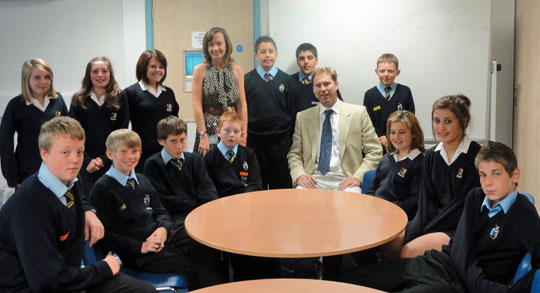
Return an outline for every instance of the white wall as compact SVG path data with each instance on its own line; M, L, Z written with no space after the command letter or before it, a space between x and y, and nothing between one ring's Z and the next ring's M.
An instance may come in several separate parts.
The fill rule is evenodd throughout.
M379 81L374 72L377 58L383 53L389 52L397 55L400 60L401 73L396 81L411 87L415 101L417 114L428 140L432 140L430 114L433 101L444 95L462 93L472 99L472 138L482 140L488 138L487 115L489 83L491 0L470 0L416 0L412 1L392 0L383 1L361 0L342 0L330 2L323 0L298 1L274 0L268 2L268 34L276 40L279 54L276 65L289 73L298 71L295 61L295 49L302 42L312 42L319 50L319 64L336 68L341 91L345 101L362 105L364 92Z

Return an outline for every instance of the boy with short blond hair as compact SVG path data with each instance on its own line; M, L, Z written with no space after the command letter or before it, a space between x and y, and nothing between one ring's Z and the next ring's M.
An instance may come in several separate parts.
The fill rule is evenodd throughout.
M377 85L365 92L364 101L363 103L367 110L380 142L384 150L386 150L387 141L386 134L386 122L389 116L396 110L407 110L415 114L415 108L412 94L410 88L404 85L395 82L396 77L400 74L398 58L394 55L389 53L385 53L380 56L377 61L377 66L375 72L380 81Z
M216 148L211 149L204 157L204 161L209 174L212 179L220 197L236 194L260 190L261 188L261 182L259 166L254 152L249 148L239 145L240 140L243 132L241 116L235 112L228 111L221 115L217 129L218 135L221 139Z
M386 291L415 292L437 291L442 292L529 292L535 274L540 264L540 235L540 219L533 203L524 195L518 192L517 185L520 175L515 155L511 149L502 143L488 141L480 150L475 161L480 178L481 188L476 188L470 191L454 237L449 244L444 246L442 251L430 250L420 257L389 261L363 267L342 276L342 281L358 284ZM533 269L514 284L513 278L519 263L528 251L532 254L531 263Z
M90 206L80 192L76 177L83 163L85 134L80 124L75 119L67 117L56 117L43 124L38 138L41 158L43 162L38 172L30 177L5 204L0 212L0 289L19 291L52 292L66 291L107 292L132 292L137 289L141 292L151 292L156 291L151 285L119 273L119 263L113 255L107 255L103 261L81 268L81 260L83 253L85 233L85 212Z
M219 253L194 241L187 235L184 224L187 214L200 205L218 198L218 195L213 183L206 170L203 160L198 154L185 152L187 129L185 122L176 116L168 116L157 123L158 143L163 146L162 151L151 156L145 163L144 172L158 192L161 202L171 215L173 222L170 234L170 241L173 246L180 249L191 259L195 273L202 287L219 284L226 281L222 265L219 260Z

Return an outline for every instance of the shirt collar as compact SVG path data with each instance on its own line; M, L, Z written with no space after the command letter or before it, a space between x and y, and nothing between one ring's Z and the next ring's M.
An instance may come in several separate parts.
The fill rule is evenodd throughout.
M114 167L114 163L112 164L110 168L105 174L113 178L119 183L123 186L127 186L127 180L133 178L137 183L138 184L139 183L134 170L131 171L129 176L127 176L116 169Z
M277 67L276 66L272 66L272 67L268 72L271 76L272 80L277 75L278 71ZM266 70L265 72L259 64L256 69L257 73L264 79L265 78Z
M462 153L466 154L472 141L471 140L467 135L465 135L462 140L460 144L456 150L450 162L448 161L448 157L446 151L442 142L441 142L436 146L435 151L439 151L441 156L447 164L447 165L451 165L459 156Z
M323 105L319 103L320 107L319 108L319 115L324 121L325 117L325 112L327 109L331 109L333 110L335 114L339 114L340 102L339 98L334 105L332 107L328 108L324 107Z
M379 90L379 91L384 92L384 88L385 89L387 85L384 84L380 82L379 83L377 86ZM393 82L393 83L389 85L391 89L391 91L395 91L397 87L397 83Z
M44 102L43 106L40 104L38 100L32 97L31 99L33 101L31 102L26 101L27 106L33 105L37 108L43 112L45 112L46 109L52 98L53 97L47 96L44 97Z
M166 148L162 148L161 152L161 156L163 160L165 165L167 165L170 160L174 158L174 157L169 154L165 149ZM184 160L184 153L182 153L180 157L180 159Z
M229 159L228 155L226 154L228 150L232 150L234 152L234 156L236 159L236 156L238 148L238 144L237 144L231 149L227 148L222 142L221 140L217 145L217 146L219 150L226 159Z
M74 183L78 181L78 178L73 179L72 181L68 182L67 186L65 185L53 174L51 172L46 165L42 161L42 163L38 172L38 178L41 183L50 190L60 199L65 194L67 190L73 187Z
M311 74L307 76L301 71L299 71L298 74L299 79L300 83L305 77L306 79L306 76L311 83L312 78L312 74Z
M396 151L395 153L394 151L393 156L396 162L401 161L408 158L409 159L412 161L413 160L419 155L421 154L420 150L419 150L415 148L416 149L414 149L408 153L408 155L402 158L400 159L402 160L398 160L398 155Z
M101 107L104 104L105 100L105 95L106 94L102 95L100 100L97 99L97 95L92 91L91 92L88 96L95 102L96 102L97 105Z
M159 97L162 92L166 91L166 90L162 85L158 84L157 89L157 91L154 90L154 88L146 84L141 80L139 81L139 85L143 91L146 91L150 93L157 98Z
M494 216L499 212L502 210L506 214L511 207L514 203L516 199L518 194L518 190L516 188L513 192L508 195L493 207L490 207L490 204L488 196L486 195L480 209L481 213L483 211L484 207L488 209L488 217L492 218Z

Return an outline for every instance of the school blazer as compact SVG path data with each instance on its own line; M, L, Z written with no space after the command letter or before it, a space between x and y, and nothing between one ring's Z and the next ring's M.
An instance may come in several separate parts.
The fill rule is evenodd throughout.
M376 168L382 156L382 149L365 107L363 106L340 102L339 115L339 152L341 164L347 176L356 178L362 182L363 176L366 171ZM294 184L299 176L306 174L313 174L314 164L319 151L319 110L321 106L316 106L300 112L297 114L292 146L287 156L291 176ZM362 159L362 150L366 155Z

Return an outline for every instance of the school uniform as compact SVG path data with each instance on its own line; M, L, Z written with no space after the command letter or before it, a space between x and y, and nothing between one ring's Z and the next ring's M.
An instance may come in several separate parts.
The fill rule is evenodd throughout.
M233 151L232 162L227 152L229 150L221 141L216 148L212 148L204 157L204 162L209 175L213 182L220 197L224 197L230 195L260 190L261 186L260 170L255 153L250 149L241 145L237 145L231 149Z
M142 142L142 154L135 172L143 173L144 164L147 159L155 153L160 151L161 147L158 142L156 126L160 120L169 116L169 115L178 116L179 107L172 89L165 86L159 86L157 91L141 81L132 85L125 89L125 93L128 99L130 118L132 125L132 130L138 133Z
M295 87L295 95L294 99L295 103L295 113L299 112L317 105L319 104L319 100L316 97L313 91L313 84L312 75L306 76L300 71L290 76ZM343 100L340 92L338 88L337 93L338 99ZM305 81L307 77L307 82Z
M406 228L405 243L423 235L434 232L443 232L452 237L462 212L466 194L473 188L480 186L478 173L473 162L480 148L479 144L470 140L468 136L465 136L456 151L451 161L448 161L445 149L442 142L425 153L424 163L422 173L422 187L419 196L418 209L416 215L408 224Z
M540 264L540 237L537 232L540 228L540 219L534 205L523 195L519 194L517 189L492 208L481 188L475 188L468 193L463 213L460 219L455 236L448 245L443 246L442 251L431 250L416 258L400 259L363 267L343 275L341 281L367 286L386 291L418 292L529 292L536 270ZM518 265L527 251L532 254L531 263L533 269L514 285L512 281Z
M82 106L72 104L69 110L69 116L79 121L85 132L85 153L83 165L80 172L82 179L84 193L88 195L93 185L110 167L112 162L106 155L106 148L105 143L108 136L112 131L123 128L128 128L129 122L129 112L126 95L123 92L119 94L118 99L120 107L117 109L105 105L105 94L99 101L92 91L84 100ZM101 159L104 165L102 168L92 173L87 173L86 168L91 160L98 157Z
M120 257L124 265L136 270L154 273L174 273L183 275L190 280L191 289L193 288L194 278L189 259L179 250L166 243L164 249L157 253L151 252L143 254L141 250L144 242L157 228L164 227L167 231L168 236L173 223L166 209L162 206L157 193L150 182L144 175L131 172L130 176L124 175L112 166L96 183L90 194L90 199L96 208L97 214L105 228L105 235L102 241L103 243L104 251L115 251ZM128 184L128 180L132 180L133 187Z
M368 189L366 193L389 201L401 207L406 213L409 219L412 219L416 213L418 205L418 195L420 191L422 170L424 160L424 156L418 149L414 149L406 156L398 160L398 153L388 153L383 156L376 170L376 173L371 185Z
M161 202L170 214L173 220L169 241L173 246L182 250L185 255L189 256L198 279L203 287L222 283L226 281L225 276L218 252L195 241L188 236L184 226L185 216L195 208L205 203L218 198L217 192L205 168L204 162L198 154L183 152L180 158L174 158L163 149L159 152L153 155L145 162L144 174L150 181L158 193Z
M41 106L37 100L33 99L34 103L28 103L24 101L21 95L15 97L10 100L5 110L0 127L0 152L2 172L7 181L9 187L14 187L32 174L38 171L41 163L41 158L38 143L38 138L42 124L55 117L68 115L68 111L65 102L60 94L56 93L58 98L45 97L44 106ZM17 146L14 152L14 137L15 131L17 134Z
M84 244L85 211L92 207L87 201L83 201L77 184L73 181L66 186L52 174L43 163L38 172L27 179L10 199L5 204L0 212L0 272L0 288L20 292L56 292L65 291L69 292L82 291L93 292L114 291L120 288L124 288L129 291L138 288L146 293L156 289L148 284L120 274L114 277L107 263L102 261L92 265L81 267ZM69 189L73 197L73 202L64 195Z
M273 66L269 72L270 80L266 83L264 70L259 66L245 75L245 88L248 113L248 133L247 146L254 150L261 169L262 189L292 188L292 184L288 169L288 165L286 156L292 143L291 137L294 125L294 86L289 75Z
M412 94L410 88L404 85L396 83L391 84L390 96L390 100L385 99L385 89L386 85L379 83L379 84L365 92L363 103L367 110L378 137L385 136L386 134L387 120L392 113L398 110L407 110L415 114L415 107Z

